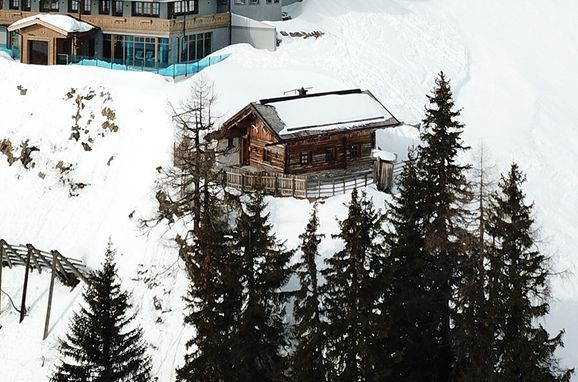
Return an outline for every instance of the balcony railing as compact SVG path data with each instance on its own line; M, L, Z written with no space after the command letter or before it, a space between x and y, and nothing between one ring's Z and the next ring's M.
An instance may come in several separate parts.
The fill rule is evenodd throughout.
M161 36L178 35L183 33L229 27L229 13L220 13L218 14L203 16L189 16L179 19L164 19L141 17L116 17L104 15L81 15L82 20L101 28L103 32L110 33L129 33ZM15 10L0 10L0 25L9 25L23 18L37 14L36 12L27 12ZM75 13L70 16L77 17Z

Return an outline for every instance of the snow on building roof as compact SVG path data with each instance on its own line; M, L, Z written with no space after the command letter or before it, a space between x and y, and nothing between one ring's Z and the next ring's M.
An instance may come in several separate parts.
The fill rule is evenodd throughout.
M387 162L396 162L398 156L394 153L389 152L384 150L377 149L373 149L371 154L372 158Z
M336 92L305 95L263 100L259 103L252 103L255 108L269 125L282 139L311 135L329 131L355 130L365 128L378 128L398 125L399 121L368 91L357 90L352 90Z
M46 27L54 30L65 35L72 33L80 33L89 31L95 29L95 26L79 20L67 15L45 14L39 14L24 18L15 22L8 27L8 31L13 31L25 28L32 25L39 24L43 25Z

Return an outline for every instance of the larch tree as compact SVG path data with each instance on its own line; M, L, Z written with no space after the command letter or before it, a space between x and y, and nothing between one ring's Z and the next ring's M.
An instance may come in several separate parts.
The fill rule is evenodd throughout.
M497 314L496 332L497 366L496 370L499 380L516 381L569 381L573 370L561 369L554 354L555 350L562 345L562 331L552 338L538 321L549 312L548 296L549 279L552 274L548 257L539 251L537 247L533 216L533 204L527 204L522 187L526 177L514 162L507 175L502 177L499 183L499 191L493 196L490 208L487 230L493 241L492 258L490 269L492 298L491 303L496 306Z
M382 275L387 265L387 253L384 243L385 234L383 227L385 216L380 211L375 209L371 200L364 195L360 197L354 188L348 207L348 215L344 220L339 222L340 233L333 237L343 240L344 248L326 260L327 266L322 273L327 279L323 287L324 297L324 314L328 320L327 341L327 359L332 368L329 379L333 381L347 381L351 382L377 380L381 375L387 375L386 365L375 362L378 355L381 336L385 324L383 314L379 309L384 290Z
M294 271L300 281L300 288L295 294L294 308L295 330L297 345L292 357L291 367L292 371L291 380L299 382L317 381L322 382L327 380L327 367L324 356L326 344L326 338L325 333L326 325L321 316L322 296L319 283L319 274L317 264L319 257L319 246L323 235L318 233L319 223L317 213L317 205L315 205L305 231L299 237L301 241L300 247L301 257L294 267Z
M244 209L240 211L235 228L233 249L240 258L239 272L242 285L242 310L236 325L236 343L233 356L236 363L237 381L276 381L285 380L287 373L287 356L289 345L289 330L285 318L286 305L290 294L284 290L291 275L289 262L294 252L285 249L283 244L278 242L272 230L272 226L268 220L268 215L265 211L266 205L261 191L257 191L252 194Z
M114 260L114 255L110 243L106 251L106 257L102 268L89 277L91 284L83 294L85 304L72 318L68 334L60 343L59 348L62 359L51 378L51 382L151 382L151 362L147 352L147 346L143 340L143 330L134 324L135 314L130 314L129 294L121 289Z

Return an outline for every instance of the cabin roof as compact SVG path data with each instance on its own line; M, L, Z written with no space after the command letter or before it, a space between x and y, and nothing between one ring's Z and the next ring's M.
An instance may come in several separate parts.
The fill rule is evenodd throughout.
M282 140L304 137L325 133L397 126L401 123L368 91L362 91L358 89L266 99L251 104L252 107L270 128Z
M21 29L24 29L33 25L40 25L53 30L63 35L67 36L74 33L81 33L90 31L96 28L95 26L67 15L45 14L39 14L24 18L15 22L8 27L8 31L13 31Z

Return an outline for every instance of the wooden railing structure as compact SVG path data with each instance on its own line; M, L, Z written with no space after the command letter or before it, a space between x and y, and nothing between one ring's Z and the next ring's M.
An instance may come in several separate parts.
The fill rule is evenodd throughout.
M167 19L140 17L119 17L104 15L81 15L81 19L100 28L104 33L129 33L161 36L180 35L184 32L190 32L228 27L230 23L230 18L229 13L220 13L204 16L189 16L185 19ZM38 12L31 12L15 10L0 10L0 25L9 25L23 18L38 14ZM76 18L78 14L68 14Z
M23 283L20 313L20 322L22 322L26 314L26 297L29 275L29 271L36 269L40 274L44 270L51 270L51 278L49 290L48 302L43 339L48 336L54 284L55 278L58 277L61 281L67 285L74 285L80 280L90 285L88 273L84 264L79 260L68 258L64 256L55 250L48 252L36 249L33 245L29 244L23 245L10 245L4 240L0 238L0 292L2 287L2 274L4 266L11 268L18 266L25 266L25 274ZM2 293L0 293L0 313L2 307L1 303Z
M265 172L252 172L236 167L231 167L226 169L226 185L243 191L253 189L259 185L268 194L284 197L309 198L325 198L345 193L355 188L368 186L374 183L374 172L372 168L346 172L344 171L334 171L322 174L306 175L290 175Z

